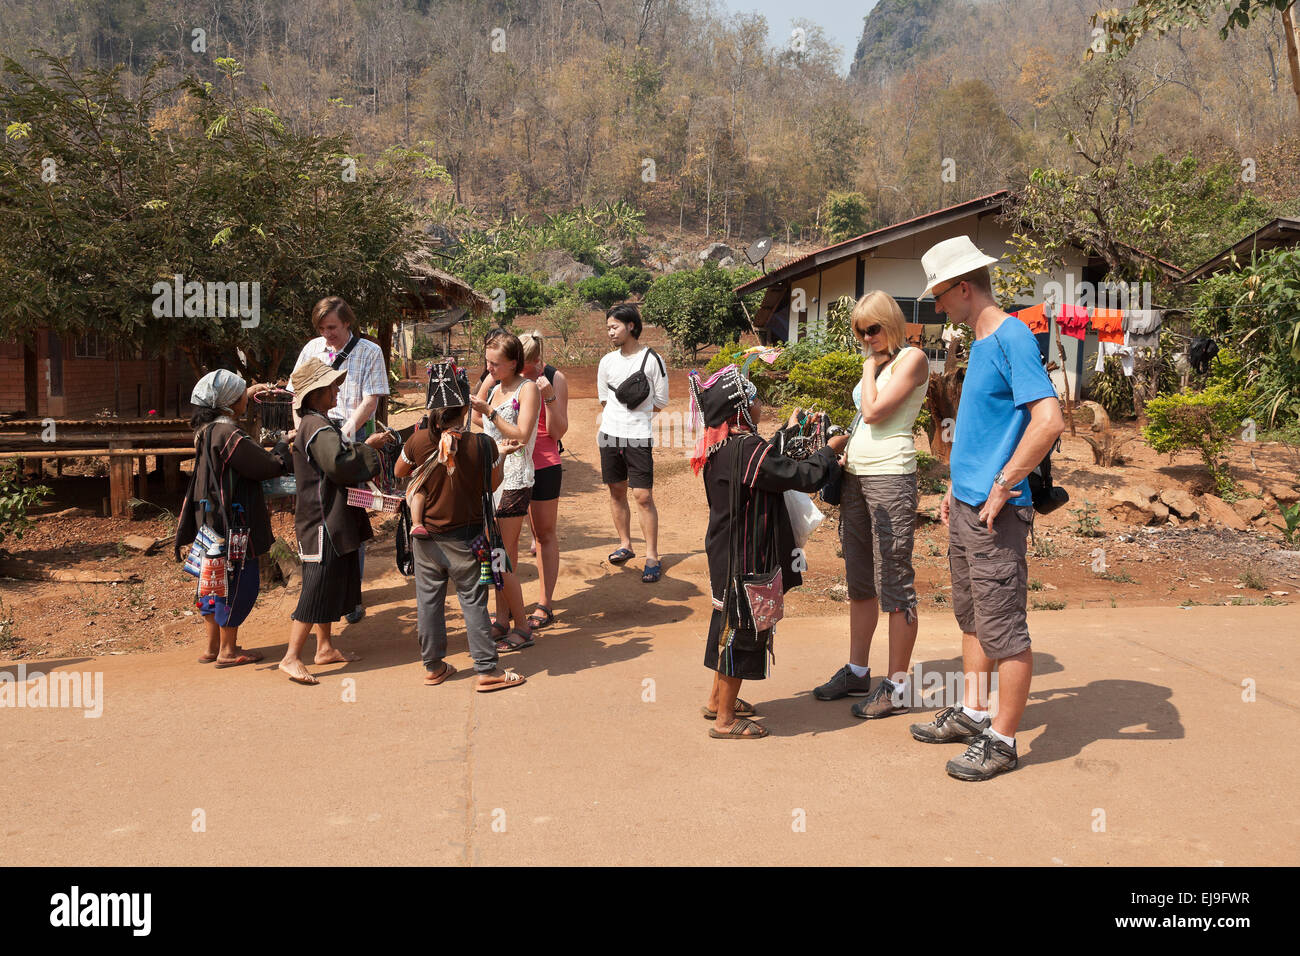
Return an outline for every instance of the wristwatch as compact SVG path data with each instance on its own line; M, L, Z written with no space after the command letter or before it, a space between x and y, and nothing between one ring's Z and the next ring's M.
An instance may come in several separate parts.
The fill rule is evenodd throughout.
M1004 478L1004 470L999 470L999 472L995 475L993 480L995 484L1004 489L1005 489L1009 486L1009 482Z
M489 420L494 420L498 413L497 408L492 408L488 416Z

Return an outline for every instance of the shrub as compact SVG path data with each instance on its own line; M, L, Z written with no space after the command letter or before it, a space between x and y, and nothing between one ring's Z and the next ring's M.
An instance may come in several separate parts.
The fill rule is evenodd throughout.
M617 275L608 272L603 275L590 277L579 282L577 288L578 297L584 301L596 301L607 309L616 303L626 300L630 293L629 285Z
M580 305L578 299L571 295L566 295L559 298L555 303L543 310L541 317L544 321L548 322L555 333L559 335L564 345L567 346L571 337L580 327L578 316Z
M605 271L604 276L614 276L626 283L629 295L644 295L649 288L654 278L653 274L648 268L632 265L622 265Z
M859 192L848 192L832 191L827 194L823 209L825 237L829 242L837 242L860 235L866 231L870 209L867 197Z
M862 376L862 359L855 353L833 352L808 362L791 366L781 396L786 415L791 406L827 411L834 423L846 427L850 425L855 415L851 392ZM783 354L778 366L786 359Z
M1171 455L1181 450L1192 449L1199 453L1221 494L1232 494L1234 486L1224 453L1232 436L1241 430L1245 407L1238 394L1217 384L1198 393L1156 397L1146 407L1149 423L1144 430L1144 438L1155 451Z
M477 289L492 297L498 288L504 292L504 310L494 312L495 317L504 325L511 322L520 315L539 315L545 307L558 299L561 294L561 290L543 285L530 277L513 273L496 272L482 275L474 284Z
M1108 356L1105 360L1102 372L1098 373L1089 381L1086 391L1090 397L1103 407L1112 420L1132 417L1134 413L1134 396L1132 379L1124 374L1121 359L1116 356Z
M51 493L49 488L43 485L25 486L20 483L17 466L11 462L2 462L0 466L0 546L9 537L21 539L26 528L30 527L32 523L26 515L29 509L39 504L43 498Z

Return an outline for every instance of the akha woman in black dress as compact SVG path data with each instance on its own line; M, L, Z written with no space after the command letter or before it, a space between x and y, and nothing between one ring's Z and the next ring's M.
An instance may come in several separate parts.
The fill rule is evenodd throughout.
M313 685L320 682L308 672L301 656L309 633L314 629L318 640L314 663L318 665L356 661L359 657L336 648L331 641L332 624L359 606L361 595L360 544L374 536L365 509L346 504L346 487L363 483L377 475L381 467L375 447L388 439L381 431L361 443L349 442L326 413L336 401L338 386L345 373L313 358L293 372L294 410L301 416L292 446L297 493L295 528L302 565L302 592L294 612L286 654L278 667L297 683Z
M706 429L691 460L694 471L703 475L710 514L705 545L709 566L713 609L705 655L705 665L716 673L703 715L716 722L709 736L724 739L755 739L767 736L768 730L748 718L755 715L754 707L738 697L743 680L764 680L773 651L774 627L759 629L743 624L746 616L737 612L735 579L741 574L766 575L780 567L781 594L801 583L797 550L783 494L788 490L815 492L836 476L840 467L837 459L848 439L838 435L806 460L797 461L782 454L780 436L770 443L756 434L762 411L754 387L735 366L728 366L703 383L693 372L690 392Z

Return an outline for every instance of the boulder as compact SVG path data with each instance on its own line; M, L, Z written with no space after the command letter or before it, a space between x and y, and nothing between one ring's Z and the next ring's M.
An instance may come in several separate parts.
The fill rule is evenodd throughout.
M595 275L595 269L574 259L567 251L552 248L541 253L537 257L537 266L546 272L550 283L576 283Z
M1111 514L1122 521L1130 524L1147 525L1156 519L1156 512L1151 503L1152 495L1147 494L1144 485L1122 489L1115 493L1107 507ZM1168 518L1168 509L1164 508L1164 517Z
M1250 479L1244 479L1238 482L1239 486L1246 495L1250 497L1262 497L1265 488L1259 483Z
M1200 498L1203 519L1211 523L1218 524L1236 531L1246 530L1247 524L1237 513L1233 508L1217 496L1206 494Z
M158 543L158 540L152 537L132 534L127 534L122 540L123 545L135 551L145 554L151 553Z
M695 264L687 256L675 256L668 265L668 271L673 272L695 269Z
M728 269L734 268L736 264L734 258L730 256L728 256L719 261L719 268Z
M1156 498L1150 502L1149 506L1152 510L1153 514L1153 523L1158 524L1162 524L1167 522L1170 516L1170 509Z
M698 258L701 263L710 260L721 263L722 260L730 258L734 261L735 251L725 243L721 242L714 242L709 244L706 248L698 253Z
M1179 489L1166 489L1160 493L1159 500L1173 512L1183 519L1194 519L1198 517L1199 511L1192 496Z
M1300 500L1300 490L1281 482L1271 482L1268 487L1268 491L1276 501L1284 505L1291 505Z
M1264 505L1262 500L1258 498L1243 498L1232 503L1233 510L1245 521L1250 522L1264 514Z

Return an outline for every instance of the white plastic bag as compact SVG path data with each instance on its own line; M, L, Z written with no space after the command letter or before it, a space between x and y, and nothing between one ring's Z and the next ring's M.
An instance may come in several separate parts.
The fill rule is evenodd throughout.
M790 519L796 547L802 548L825 517L808 494L795 490L786 490L783 495Z

